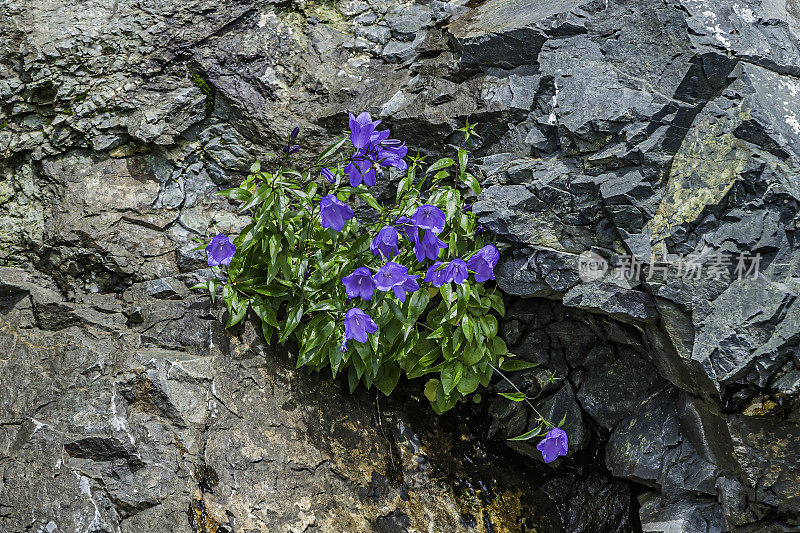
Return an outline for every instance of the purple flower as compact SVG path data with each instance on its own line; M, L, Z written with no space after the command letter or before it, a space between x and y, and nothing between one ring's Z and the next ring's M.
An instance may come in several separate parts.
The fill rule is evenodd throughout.
M300 130L299 126L293 129L290 135L290 140L293 141L297 138L298 135Z
M330 183L335 183L336 179L335 175L332 171L327 168L322 168L321 171L321 175Z
M329 194L321 199L320 204L322 227L326 228L330 228L337 232L342 230L345 221L354 217L354 214L350 207L341 202L335 195Z
M366 267L358 267L350 275L343 278L342 281L345 286L348 299L358 297L364 300L370 300L375 290L375 284L370 270Z
M438 288L447 283L446 265L440 261L436 261L428 270L423 281L432 283L434 287Z
M406 216L400 216L397 220L395 224L395 228L401 233L412 243L416 244L419 240L418 235L418 230L412 219Z
M350 140L355 147L359 149L363 148L369 145L371 136L376 128L380 123L380 121L372 121L370 114L366 112L362 112L357 118L351 113L349 113Z
M290 155L295 153L299 151L299 145L291 145L291 146L287 144L283 148L283 152L284 156Z
M493 245L490 244L485 246L478 251L467 260L467 268L475 273L475 280L478 282L483 282L491 279L495 279L493 269L499 261L499 250Z
M550 463L560 456L566 456L568 452L568 438L566 433L560 428L553 428L546 434L544 439L537 445L537 449L541 452L545 463Z
M406 292L411 292L416 291L419 287L417 280L416 282L417 275L409 275L406 267L394 262L389 261L375 274L374 280L376 285L379 290L386 291L392 290L397 298L404 303L406 296Z
M344 323L345 329L344 343L342 343L346 352L346 341L352 339L362 343L368 341L368 334L377 332L378 328L376 324L371 317L359 308L352 308L346 312Z
M407 164L403 158L407 155L408 149L406 145L400 141L395 139L391 139L379 145L378 152L378 158L380 161L381 165L386 166L394 167L401 171L406 170L407 168Z
M398 242L399 236L397 230L391 226L384 226L373 240L370 246L370 249L373 255L379 255L386 259L390 259L398 253Z
M356 187L362 183L368 186L374 186L376 183L376 171L371 161L356 154L344 169L348 175L350 184L352 187Z
M426 229L421 240L415 242L414 250L417 261L423 261L426 259L434 260L438 258L441 249L447 248L448 245L443 242L434 232L429 229Z
M218 234L212 238L206 249L208 256L208 266L229 265L236 251L236 247L230 240L228 237L222 234Z
M449 263L446 269L446 279L460 285L467 279L468 275L467 265L462 259L456 258Z
M419 207L411 217L416 226L422 229L429 229L437 234L443 231L445 223L445 214L438 208L430 204L426 204Z

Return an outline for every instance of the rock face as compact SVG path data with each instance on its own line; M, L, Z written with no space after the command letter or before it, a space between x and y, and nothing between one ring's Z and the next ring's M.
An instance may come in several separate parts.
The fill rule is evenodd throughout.
M793 531L800 528L800 215L800 7L792 0L689 0L307 1L73 2L0 0L0 376L0 531L515 531L527 526L547 531ZM484 227L512 245L497 269L497 284L507 293L509 312L501 333L518 356L541 365L515 377L548 417L566 418L572 453L553 468L541 465L533 441L492 448L481 425L497 440L530 429L530 412L501 399L432 421L412 383L390 402L363 391L351 397L327 377L294 372L288 354L260 342L250 326L225 332L207 298L186 288L210 276L193 242L213 217L222 232L242 226L231 205L213 194L244 176L253 159L279 147L286 133L300 123L304 150L319 148L344 126L347 109L379 115L398 137L433 156L447 152L467 118L479 124L475 153L485 189L473 206ZM602 266L587 278L587 258Z

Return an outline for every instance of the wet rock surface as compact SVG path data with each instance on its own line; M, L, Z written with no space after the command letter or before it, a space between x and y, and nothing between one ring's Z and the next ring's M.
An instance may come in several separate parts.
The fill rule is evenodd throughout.
M603 0L448 2L301 1L75 2L4 0L0 25L0 447L0 531L344 531L795 531L800 525L800 249L797 244L800 152L800 10L790 1ZM412 382L390 401L362 391L352 396L325 376L294 372L290 354L262 344L250 326L226 332L208 298L187 289L210 275L192 241L214 219L223 233L243 225L228 202L212 194L244 177L253 159L280 147L287 131L301 125L303 151L322 147L345 125L346 111L369 110L414 148L436 157L456 141L466 118L478 123L475 171L485 188L473 206L484 227L512 246L497 269L497 283L508 295L503 337L520 357L540 365L514 377L544 415L566 420L572 453L545 467L532 442L504 444L503 439L531 428L531 412L492 394L510 390L499 380L483 395L489 401L434 420ZM606 263L599 279L582 278L588 251ZM626 258L644 262L667 258L619 280ZM689 256L705 267L699 276L675 269Z

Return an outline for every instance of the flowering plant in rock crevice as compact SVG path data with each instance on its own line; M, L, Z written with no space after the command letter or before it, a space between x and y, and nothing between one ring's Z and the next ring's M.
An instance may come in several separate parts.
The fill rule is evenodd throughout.
M408 157L408 148L367 113L349 115L349 134L324 150L313 162L299 169L292 168L293 157L300 149L296 127L269 172L257 161L241 185L220 193L237 203L251 221L232 241L225 235L215 235L206 246L209 266L227 265L227 279L221 293L229 315L227 327L237 325L251 309L260 319L265 340L298 345L297 366L346 374L352 392L360 382L390 395L403 372L411 379L429 376L423 391L437 413L443 413L468 396L479 402L478 386L488 386L494 373L528 368L535 365L514 358L498 334L498 319L505 311L501 294L489 283L500 252L480 231L462 190L480 193L478 180L467 171L468 151L458 148L457 159L443 158L423 169L424 157ZM547 463L567 452L566 434L537 413L538 426L515 440L525 440L548 432L540 447ZM381 205L370 190L392 168L402 173L392 205ZM215 297L220 282L216 278L200 285ZM513 401L528 401L523 392L502 394ZM474 132L469 122L463 130L467 144ZM369 214L359 218L352 209L358 205Z

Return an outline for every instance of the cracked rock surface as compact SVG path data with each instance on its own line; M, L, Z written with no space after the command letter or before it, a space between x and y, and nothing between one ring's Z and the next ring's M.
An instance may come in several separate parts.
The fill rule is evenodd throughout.
M796 531L800 528L800 214L800 6L793 0L467 0L103 1L0 0L0 440L0 532L373 531ZM321 148L345 127L347 111L369 110L412 147L435 157L449 153L466 118L479 125L472 168L485 187L473 207L485 228L512 246L495 271L509 311L500 331L516 355L540 365L514 377L545 416L566 420L571 455L545 467L533 442L502 442L532 427L529 412L492 394L508 390L501 380L491 386L481 406L461 406L450 416L433 418L416 383L404 384L390 401L363 390L349 396L340 382L294 370L290 354L261 342L250 323L228 332L207 297L187 288L211 276L193 242L214 218L223 233L243 226L232 205L213 193L242 179L254 159L279 148L287 132L300 124L303 152ZM699 257L709 266L720 256L759 255L758 276L736 276L736 262L716 265L716 275L686 276L670 268L645 267L630 279L618 279L623 256L642 261ZM580 275L587 251L608 262L604 276L587 283Z

